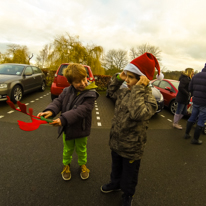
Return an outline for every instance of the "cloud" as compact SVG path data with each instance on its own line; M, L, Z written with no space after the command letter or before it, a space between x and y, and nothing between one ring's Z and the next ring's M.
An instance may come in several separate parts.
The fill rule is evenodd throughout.
M132 0L128 1L124 0L119 1L115 0L69 0L61 0L57 1L39 0L34 1L30 0L8 0L4 2L0 2L0 22L1 28L0 43L0 52L5 52L5 45L16 43L15 44L25 45L29 48L30 52L37 55L44 45L53 42L55 37L68 33L71 35L78 35L81 41L87 44L94 44L102 46L106 52L111 49L121 49L128 50L133 47L146 43L159 47L162 52L162 64L169 70L182 70L187 67L194 67L195 70L201 70L205 62L206 50L206 43L205 36L206 34L204 9L206 5L206 2L202 0L193 0L189 1L183 0L158 0L154 1L144 0Z

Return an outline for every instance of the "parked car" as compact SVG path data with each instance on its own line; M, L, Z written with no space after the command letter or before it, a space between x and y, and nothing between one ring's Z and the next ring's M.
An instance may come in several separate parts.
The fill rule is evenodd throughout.
M152 94L153 94L157 102L158 108L156 112L157 113L161 112L164 107L164 101L163 96L160 92L159 90L158 90L150 84L148 85L150 86L152 90ZM122 85L121 84L120 89L127 88L127 83L124 81ZM106 91L106 97L110 98L108 91Z
M62 92L64 88L70 86L70 85L67 80L66 77L63 76L63 70L70 64L68 63L64 63L60 65L55 74L54 80L51 86L51 90L50 88L51 94L51 98L52 100L58 97L61 92ZM87 76L88 80L93 81L94 81L94 77L92 71L90 67L86 65L83 65L85 68L87 72Z
M37 67L25 64L5 63L7 64L0 64L0 101L4 101L7 100L7 96L9 96L11 100L15 103L21 100L24 94L35 90L39 89L42 91L46 90L45 89L45 76L43 72Z
M159 90L162 94L164 98L164 105L169 108L171 113L174 115L177 107L177 103L175 99L178 92L179 81L175 80L168 79L164 79L160 81L156 79L151 81L151 84ZM192 97L188 105L188 110L192 103Z

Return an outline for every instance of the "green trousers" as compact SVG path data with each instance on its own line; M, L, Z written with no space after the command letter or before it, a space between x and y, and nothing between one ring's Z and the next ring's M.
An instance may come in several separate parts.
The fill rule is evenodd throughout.
M81 167L81 165L85 165L87 162L87 146L86 148L87 142L87 137L79 138L71 140L65 140L66 136L64 132L63 135L63 165L67 165L71 163L72 159L72 155L75 147L76 152L78 156L78 163Z

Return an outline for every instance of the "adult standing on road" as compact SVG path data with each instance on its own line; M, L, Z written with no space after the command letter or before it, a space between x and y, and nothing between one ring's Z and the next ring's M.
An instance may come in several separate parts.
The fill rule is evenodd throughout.
M179 82L178 92L176 97L177 107L174 117L173 123L173 127L178 129L182 129L182 126L178 124L180 119L185 115L186 115L187 111L187 106L189 102L191 96L189 90L189 84L194 74L194 69L190 68L186 68L184 72L183 71L179 79L180 83Z
M200 73L196 74L192 79L189 86L189 90L191 93L193 97L193 108L192 113L189 119L188 119L186 131L185 136L184 138L187 139L191 137L189 134L190 131L194 123L197 121L197 124L195 130L193 139L191 141L192 144L196 144L198 145L202 144L202 141L200 140L199 139L203 126L204 128L204 123L206 119L206 63L205 66Z

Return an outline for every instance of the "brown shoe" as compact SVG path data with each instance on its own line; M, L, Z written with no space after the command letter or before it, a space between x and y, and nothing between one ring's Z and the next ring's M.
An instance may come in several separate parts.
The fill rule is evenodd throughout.
M89 178L89 174L90 170L85 166L87 165L83 165L79 168L81 169L80 175L81 179L88 179Z
M71 179L70 165L69 167L69 165L65 165L63 168L63 171L61 172L62 176L63 179L66 180L66 181Z

